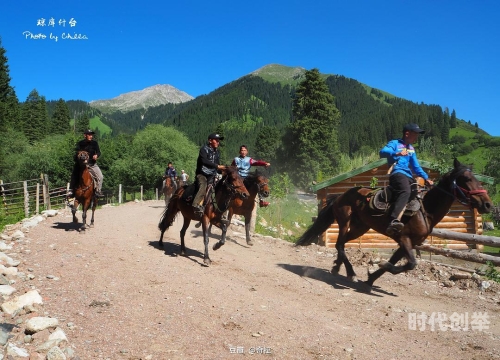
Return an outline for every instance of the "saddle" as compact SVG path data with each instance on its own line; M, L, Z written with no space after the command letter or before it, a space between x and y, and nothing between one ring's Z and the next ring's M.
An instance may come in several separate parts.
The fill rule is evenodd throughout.
M195 181L195 183L188 185L183 185L184 191L181 197L181 200L191 205L198 191L199 187L199 185L197 181ZM208 184L206 193L204 199L204 204L207 204L209 199L210 195L214 188L214 184Z
M371 209L377 212L383 213L388 212L391 205L392 195L392 186L386 186L388 187L374 189L368 195L367 193L366 201ZM417 177L417 181L412 186L412 194L410 195L410 199L406 206L403 216L411 217L420 209L422 205L421 198L421 189L423 186L423 179Z

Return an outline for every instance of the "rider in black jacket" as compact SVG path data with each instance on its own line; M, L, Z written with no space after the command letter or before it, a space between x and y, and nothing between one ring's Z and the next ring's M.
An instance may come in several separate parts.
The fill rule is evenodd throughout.
M96 133L89 129L84 132L85 138L77 143L75 147L75 163L74 165L70 183L70 188L68 193L68 197L73 197L74 195L75 188L78 182L79 172L79 167L78 160L76 156L78 151L87 151L89 154L89 158L88 169L92 176L96 181L96 197L102 197L104 196L101 191L103 180L103 176L101 171L96 162L101 154L97 141L93 140L93 135Z
M220 155L218 148L220 141L225 138L216 133L213 133L208 136L208 143L201 148L199 154L197 161L196 175L199 185L198 191L193 201L193 205L195 212L201 215L204 210L202 203L203 202L208 184L213 182L217 173L217 170L225 168L220 165Z

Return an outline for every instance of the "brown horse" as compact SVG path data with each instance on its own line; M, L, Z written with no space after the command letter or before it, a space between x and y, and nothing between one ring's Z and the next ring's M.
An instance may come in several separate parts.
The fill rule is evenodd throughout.
M421 202L420 209L411 217L403 217L402 221L405 225L400 234L391 237L400 245L388 262L381 263L379 269L369 275L366 283L371 287L376 279L387 271L394 274L414 269L416 265L416 260L412 250L416 246L421 245L431 232L435 225L439 223L447 213L455 199L471 208L476 208L480 214L491 212L492 203L487 193L468 167L462 165L455 159L453 169L442 177L438 185L429 190ZM338 254L331 272L337 275L342 264L345 265L348 278L353 281L356 275L345 253L344 246L347 242L355 239L364 234L371 228L382 234L387 235L386 230L390 221L388 214L381 214L373 209L366 203L366 199L374 189L361 187L354 187L342 194L332 196L328 201L326 207L321 210L316 220L297 242L296 245L309 245L336 220L339 227L339 231L336 247ZM400 266L395 265L403 256L407 258L407 263Z
M76 212L80 203L82 206L82 221L83 223L79 230L84 232L86 229L86 225L87 211L91 206L92 212L90 227L94 227L94 214L97 203L97 199L95 196L95 191L94 182L88 169L89 153L85 151L78 151L77 155L77 159L79 167L79 180L75 190L75 199L71 209L74 223L78 223L78 220L76 216Z
M253 242L250 237L250 225L254 208L256 203L255 199L258 195L264 198L269 196L270 192L268 184L268 179L259 172L251 173L244 179L244 184L250 195L248 198L236 198L233 200L229 209L229 222L234 214L244 216L245 222L246 241L248 245L253 245Z
M170 177L166 177L164 180L164 185L162 189L162 194L163 192L165 202L165 206L167 206L175 190L175 187Z
M204 264L208 266L211 262L208 252L208 245L209 241L208 234L208 227L210 223L224 230L221 238L225 239L226 226L220 223L222 213L227 210L230 202L237 196L244 198L249 196L242 179L239 175L236 167L226 167L222 172L222 177L217 183L211 192L212 195L207 199L203 215L197 215L194 211L192 205L183 199L183 195L188 186L181 187L175 192L164 212L158 226L161 233L159 243L162 246L164 232L172 225L175 218L180 210L184 218L183 226L180 232L181 242L181 255L185 255L186 251L184 237L191 220L201 221L205 248L204 255Z

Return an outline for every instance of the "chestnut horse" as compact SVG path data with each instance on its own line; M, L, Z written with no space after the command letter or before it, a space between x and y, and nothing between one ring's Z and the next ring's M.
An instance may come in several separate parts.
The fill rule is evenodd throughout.
M170 177L166 177L164 180L164 184L162 190L162 192L164 196L165 206L167 206L174 192L175 188L171 178Z
M86 229L86 225L87 211L91 206L92 212L90 227L94 227L94 214L97 203L97 199L95 196L95 191L94 182L88 169L89 153L86 151L78 151L77 155L77 159L79 167L79 171L78 182L76 186L74 195L75 197L74 202L71 208L74 223L78 223L78 220L76 216L76 212L80 203L82 206L82 221L83 223L79 230L84 232Z
M252 246L253 242L250 237L250 225L254 208L256 203L255 200L258 195L263 198L269 197L270 191L268 184L268 180L265 176L258 172L248 174L250 175L244 178L244 184L250 195L248 198L240 199L242 198L236 198L233 200L229 209L229 214L228 218L230 223L233 214L245 216L245 224L246 240L247 244Z
M208 266L211 262L208 252L208 245L209 241L208 234L209 223L219 227L223 230L222 238L225 238L226 226L220 223L222 213L227 210L231 201L237 196L244 198L249 196L242 179L238 174L237 168L231 166L222 170L222 178L217 182L212 191L209 191L209 196L205 203L204 213L201 216L195 213L192 204L183 199L183 195L188 186L179 187L174 194L164 212L158 226L161 233L159 243L162 246L164 232L172 225L175 218L179 211L180 211L184 218L183 226L180 232L181 244L181 255L185 255L186 251L184 237L191 220L201 221L205 248L204 253L204 264Z
M471 208L475 208L481 214L491 212L492 202L486 191L475 177L470 169L455 159L453 169L442 177L438 184L428 191L421 202L421 208L411 217L404 216L402 221L405 225L402 232L391 237L400 245L388 262L381 263L379 269L368 275L367 285L371 287L376 279L387 271L394 274L414 269L416 265L416 259L412 249L417 246L422 244L435 226L439 223L448 212L455 200ZM331 272L337 275L343 263L346 268L347 275L350 280L355 280L356 275L345 253L344 246L347 242L353 240L366 233L370 228L382 234L387 235L386 230L390 221L388 213L382 214L374 210L366 203L366 199L374 189L363 187L354 187L339 195L335 195L328 199L326 207L321 210L312 226L299 239L295 245L309 245L320 235L327 230L334 221L338 222L339 231L336 247L338 254ZM400 266L395 265L403 257L407 258L407 263Z

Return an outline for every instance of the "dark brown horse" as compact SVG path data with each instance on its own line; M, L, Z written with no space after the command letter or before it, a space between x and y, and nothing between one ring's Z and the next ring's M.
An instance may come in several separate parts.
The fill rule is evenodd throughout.
M173 183L171 178L170 177L166 177L164 180L164 185L162 189L162 192L164 196L165 206L167 206L175 190L175 186Z
M401 233L392 237L399 245L389 261L381 263L379 269L368 275L367 284L371 287L376 279L387 271L394 274L414 269L416 265L416 260L412 250L414 247L422 244L435 226L442 220L449 210L453 202L457 200L468 207L477 209L480 214L491 212L492 203L487 193L468 167L462 165L455 159L453 169L442 177L438 185L429 190L421 202L421 208L412 217L403 217L402 221L405 225ZM337 275L342 264L345 265L348 278L354 280L356 275L345 253L344 246L347 242L355 239L364 234L371 228L380 233L387 235L386 230L390 220L387 213L382 215L366 204L366 198L374 189L362 187L354 187L341 194L329 198L326 207L321 210L316 220L297 242L296 245L309 245L335 221L339 224L339 232L336 247L338 254L331 272ZM407 258L407 263L400 266L395 265L403 257Z
M212 264L208 252L208 246L209 240L207 231L210 223L223 229L222 242L225 238L226 226L220 223L222 213L227 210L232 199L238 197L247 198L249 194L244 185L242 179L238 174L237 167L227 167L222 172L222 177L215 186L212 192L213 195L207 199L203 215L201 216L196 214L193 209L192 204L187 202L183 199L183 195L187 188L186 186L179 188L174 194L164 212L158 226L161 232L159 243L162 245L164 232L172 225L175 218L180 210L184 218L183 226L180 232L181 242L181 255L185 255L186 251L184 237L191 220L201 221L205 248L204 255L204 264L208 265ZM214 247L215 250L219 247Z
M87 211L91 206L92 212L90 227L94 227L94 214L97 203L97 199L95 196L94 182L88 169L89 153L85 151L78 151L77 155L77 159L79 167L79 179L75 189L75 197L74 202L71 208L74 223L78 223L78 220L76 216L76 212L79 205L82 204L82 221L83 223L79 230L84 232L86 229L86 225Z
M244 184L250 195L249 197L243 199L241 198L236 198L233 200L229 209L229 222L234 214L244 216L245 222L246 241L248 245L253 245L253 242L250 237L250 225L254 208L256 203L255 199L258 195L264 198L269 196L270 192L268 184L268 179L259 172L251 173L244 179Z

